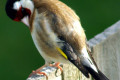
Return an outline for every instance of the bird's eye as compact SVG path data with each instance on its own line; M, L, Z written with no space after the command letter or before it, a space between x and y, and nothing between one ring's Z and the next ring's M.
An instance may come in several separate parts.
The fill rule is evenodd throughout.
M26 8L22 8L22 14L25 16L29 16L30 18L31 12L30 10Z

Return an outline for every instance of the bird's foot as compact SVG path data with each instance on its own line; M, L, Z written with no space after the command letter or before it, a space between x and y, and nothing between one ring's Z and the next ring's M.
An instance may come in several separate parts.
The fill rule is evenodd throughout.
M58 67L56 68L60 69L61 73L63 71L61 65L60 67L60 63L58 62L54 64L50 64L51 67Z
M39 71L45 67L47 66L45 65L41 67L34 71L33 69L32 73L28 76L31 77L32 75L39 74L37 75L42 75L46 76L47 80L48 78L48 77L46 73L45 72L41 72Z

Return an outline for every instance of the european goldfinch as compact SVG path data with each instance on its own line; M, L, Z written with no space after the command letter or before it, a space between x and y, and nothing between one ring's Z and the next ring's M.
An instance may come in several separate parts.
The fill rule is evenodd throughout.
M29 28L30 29L33 40L37 48L41 55L45 60L45 64L47 65L51 63L52 62L58 62L63 63L74 64L88 79L89 77L89 72L95 80L109 80L98 68L95 63L93 59L89 53L87 44L86 43L86 38L85 33L80 23L80 19L79 18L73 10L65 4L58 0L7 0L6 8L6 12L7 14L12 20L20 22L18 21L20 21L27 25Z

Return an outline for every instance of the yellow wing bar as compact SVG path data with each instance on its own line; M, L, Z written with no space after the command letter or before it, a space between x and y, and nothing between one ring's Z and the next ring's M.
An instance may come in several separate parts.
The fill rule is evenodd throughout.
M63 56L67 59L69 58L67 56L60 48L56 47L56 48L62 55Z

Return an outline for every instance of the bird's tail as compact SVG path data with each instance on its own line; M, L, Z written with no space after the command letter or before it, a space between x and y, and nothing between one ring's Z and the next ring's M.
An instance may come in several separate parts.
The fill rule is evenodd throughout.
M92 76L95 80L109 80L99 69L98 72L95 72L92 68L88 67L90 68L87 67L86 68L88 71Z
M98 68L93 58L89 53L88 55L88 51L84 48L83 49L80 56L79 56L82 64L86 70L90 73L95 80L109 80Z

